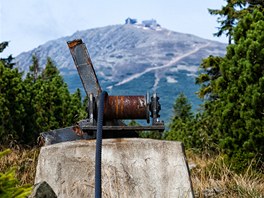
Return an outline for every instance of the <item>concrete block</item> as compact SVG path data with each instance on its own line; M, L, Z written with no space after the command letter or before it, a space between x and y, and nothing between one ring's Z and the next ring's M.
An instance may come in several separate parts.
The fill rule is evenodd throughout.
M102 189L103 197L129 197L146 198L155 197L159 198L186 197L193 197L192 187L187 163L182 144L180 142L133 138L125 138L121 139L103 139L102 156ZM59 198L86 197L94 197L95 150L95 140L79 140L79 141L59 143L42 147L39 155L35 183L46 181L52 188Z

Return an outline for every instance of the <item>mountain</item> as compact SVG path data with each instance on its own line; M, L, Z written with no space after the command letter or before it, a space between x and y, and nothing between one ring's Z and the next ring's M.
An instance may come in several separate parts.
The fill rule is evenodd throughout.
M195 111L201 102L195 94L199 87L195 83L195 78L198 73L198 67L203 59L210 55L219 56L224 56L226 49L226 45L218 42L205 39L189 34L180 33L168 30L159 26L148 26L140 24L127 24L123 25L115 25L81 31L78 31L72 35L47 42L30 51L22 53L15 58L19 69L26 71L31 64L32 55L35 54L39 59L40 65L44 66L46 62L46 57L50 57L55 62L68 85L71 92L78 88L82 88L82 86L71 56L66 42L76 39L81 39L85 42L89 52L102 89L107 91L111 95L144 95L148 92L157 92L160 98L161 106L161 119L168 123L172 114L173 103L180 92L184 92L193 106Z

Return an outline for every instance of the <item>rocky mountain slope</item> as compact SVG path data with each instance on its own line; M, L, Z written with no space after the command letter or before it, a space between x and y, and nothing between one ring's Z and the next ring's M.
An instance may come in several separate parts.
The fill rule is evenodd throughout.
M160 97L160 101L162 106L161 118L168 123L172 114L172 107L176 97L180 92L184 92L188 97L195 110L200 102L194 93L198 90L198 86L194 84L197 74L199 65L202 59L210 55L221 56L225 55L225 44L209 40L203 39L193 35L175 32L159 27L149 27L139 24L126 24L124 25L115 25L81 31L78 31L70 36L47 42L28 52L21 53L16 59L18 67L22 70L27 70L31 63L32 54L35 54L40 59L40 65L45 65L46 57L51 57L60 70L71 91L82 87L81 83L68 48L66 42L72 40L81 38L86 44L102 88L112 95L140 95L148 93L157 92Z

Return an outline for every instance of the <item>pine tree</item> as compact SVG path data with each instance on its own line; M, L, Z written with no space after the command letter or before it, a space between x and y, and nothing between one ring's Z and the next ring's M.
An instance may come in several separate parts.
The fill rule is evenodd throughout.
M70 99L70 104L69 106L67 118L70 122L69 124L72 124L78 121L87 117L87 113L85 105L84 107L82 101L81 93L80 89L77 89L75 93L71 94Z
M50 58L47 58L46 68L42 71L41 76L35 83L33 93L34 91L34 97L32 100L32 104L34 108L37 128L38 128L39 132L58 128L65 125L64 120L64 116L68 115L64 111L67 106L65 100L69 100L70 95L68 91L67 86L63 81L62 77L59 75L59 71L53 63Z
M237 20L244 14L246 6L246 1L242 0L226 0L227 2L227 4L220 9L208 9L210 14L213 15L217 15L219 16L217 20L220 25L219 30L217 33L213 34L218 37L224 34L228 37L228 43L231 44L233 37L233 32L234 28L237 24Z
M47 59L47 64L46 62L45 68L42 72L41 75L43 80L47 81L51 81L51 80L56 77L61 79L57 79L61 82L59 83L64 83L61 81L63 81L61 76L59 76L59 70L58 70L53 62L49 56Z
M209 56L209 57L203 60L200 66L200 68L203 72L196 78L196 84L197 84L201 85L200 89L197 93L200 98L203 99L205 98L209 100L213 100L217 99L217 87L215 86L214 85L215 80L221 76L219 65L222 59L222 57L217 57Z
M23 136L25 131L25 127L23 121L25 117L25 109L24 105L25 103L25 89L23 85L22 76L21 72L20 74L17 69L12 69L4 66L4 65L0 60L0 135L0 139L1 143L5 143L11 140L15 140Z
M29 73L27 73L26 77L23 82L26 89L26 99L27 99L25 104L26 114L27 115L24 120L27 135L24 138L24 142L31 145L34 145L41 129L38 126L36 122L37 118L37 111L34 107L35 98L39 91L42 85L43 80L42 82L40 75L40 68L39 64L38 59L37 57L33 55L32 58L32 64L29 68Z
M35 110L36 124L39 132L68 126L73 125L77 120L85 118L86 114L85 108L82 102L81 93L79 89L73 94L70 94L67 86L55 65L50 58L47 58L46 68L42 71L41 76L36 82L33 90L34 94L34 98L32 102Z
M41 73L37 57L33 55L32 62L33 62L25 79L22 78L23 74L17 71L19 69L7 66L9 63L4 59L0 59L0 144L20 143L30 145L34 145L39 134L41 132L68 126L73 125L78 120L86 117L85 105L82 102L80 90L77 90L75 94L70 94L67 86L55 65L49 57L45 68ZM0 46L0 52L6 47L8 43L2 43Z
M264 1L260 0L225 0L227 4L220 9L208 9L209 13L212 15L218 15L217 21L220 25L220 27L218 27L218 31L214 35L218 37L222 36L224 33L228 38L228 44L231 44L233 39L233 32L239 20L248 13L252 13L255 7L260 6L264 7Z
M0 58L0 60L5 67L12 69L15 64L13 63L14 57L13 59L12 55L10 55L6 58ZM8 45L8 42L5 41L5 42L0 43L0 52L1 54Z
M264 122L263 106L264 94L264 34L264 12L263 8L258 6L254 8L254 12L250 12L241 19L238 24L233 33L234 39L234 44L228 46L226 56L221 58L210 57L202 63L208 63L205 69L205 74L201 74L197 81L204 83L200 92L202 97L207 93L213 97L205 101L204 106L203 121L208 120L207 125L210 130L206 131L214 143L219 145L222 150L227 154L229 160L237 170L242 170L252 159L257 158L263 165L264 141L264 132L263 128ZM208 71L215 67L220 75L208 75ZM209 93L203 90L210 85ZM204 75L204 81L202 80Z
M40 74L40 70L39 61L37 57L35 56L37 55L33 55L32 58L32 62L34 63L30 66L29 70L30 68L30 73L29 73L32 77L33 78L33 82L37 82L36 81Z
M193 118L193 114L191 110L192 108L192 107L187 98L183 93L180 93L175 102L174 107L173 105L174 115L173 120L179 119L186 120L191 119Z
M194 117L192 111L192 107L185 95L182 93L178 95L178 96L173 107L174 113L172 120L169 126L169 131L164 134L164 139L171 140L176 140L184 142L185 146L190 147L192 147L192 140L190 139L192 131L190 131L190 127Z

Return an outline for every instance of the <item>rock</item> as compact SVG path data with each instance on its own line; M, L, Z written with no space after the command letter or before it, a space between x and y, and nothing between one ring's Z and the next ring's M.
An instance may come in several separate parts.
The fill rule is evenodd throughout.
M223 190L217 187L213 187L215 188L207 188L204 190L203 191L203 196L206 198L216 197L223 192Z
M34 185L34 187L32 193L29 197L30 198L57 198L57 197L53 190L47 182L43 181L41 182L40 182Z
M196 164L192 162L190 163L189 164L189 170L191 170L197 167L197 164Z
M125 138L121 139L103 139L102 154L102 189L103 197L160 197L164 198L169 197L193 197L192 187L188 168L182 144L180 142L133 138ZM35 183L42 181L47 181L59 198L86 197L94 197L95 149L95 140L79 140L79 141L59 143L42 147L39 155Z

